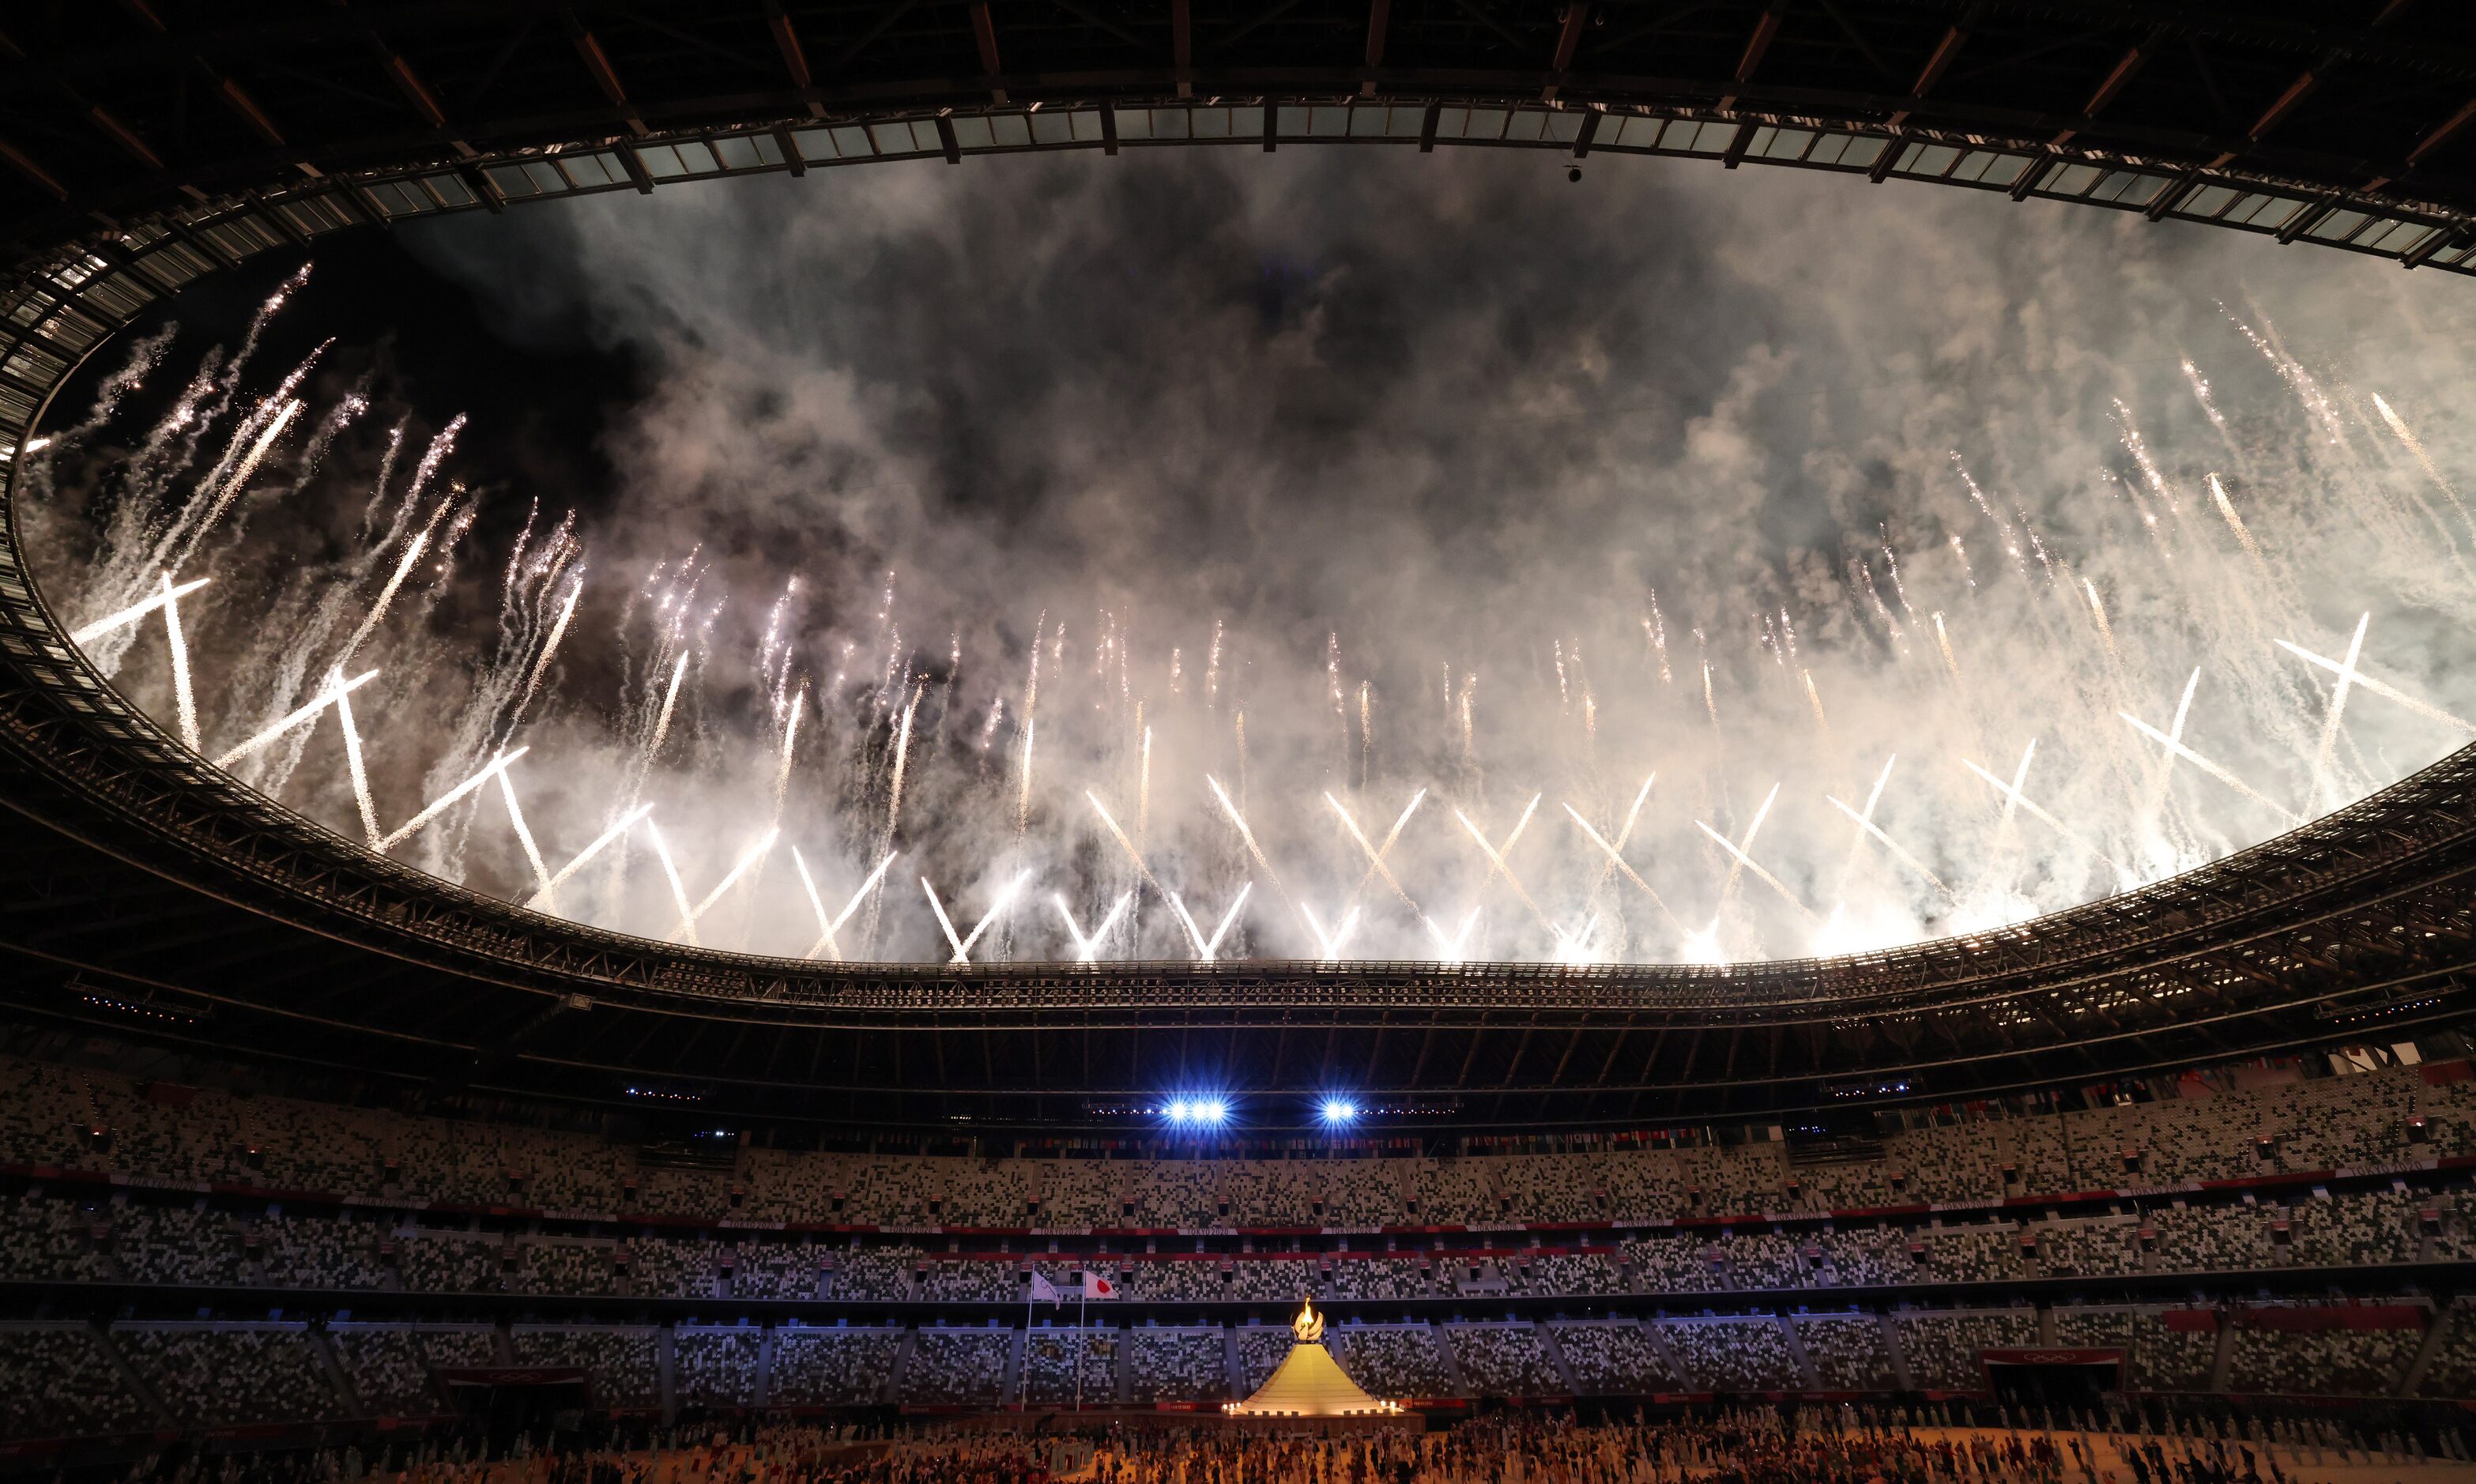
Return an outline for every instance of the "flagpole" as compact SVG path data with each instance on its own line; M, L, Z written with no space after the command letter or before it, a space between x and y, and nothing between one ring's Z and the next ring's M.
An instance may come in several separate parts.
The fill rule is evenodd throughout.
M1080 1364L1084 1340L1083 1330L1091 1278L1088 1268L1083 1274L1078 1299L1078 1315L1074 1353L1072 1358L1076 1378L1075 1410L1079 1413L1082 1397L1082 1375Z

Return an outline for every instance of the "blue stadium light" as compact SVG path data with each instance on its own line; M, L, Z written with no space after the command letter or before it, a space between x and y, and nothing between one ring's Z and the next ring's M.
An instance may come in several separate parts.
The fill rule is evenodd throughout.
M1230 1114L1230 1104L1225 1097L1210 1095L1187 1095L1174 1098L1156 1106L1155 1111L1173 1127L1182 1129L1209 1128L1223 1125Z
M1341 1125L1352 1123L1358 1118L1360 1109L1352 1101L1339 1098L1327 1098L1321 1105L1321 1115L1324 1122L1330 1125Z

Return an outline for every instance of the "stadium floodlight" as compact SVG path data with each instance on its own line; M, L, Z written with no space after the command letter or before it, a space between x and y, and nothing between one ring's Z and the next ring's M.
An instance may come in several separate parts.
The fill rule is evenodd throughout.
M1166 1112L1169 1119L1173 1124L1185 1124L1192 1115L1192 1106L1186 1100L1178 1099L1171 1101L1167 1106Z
M1217 1125L1226 1120L1228 1110L1226 1102L1219 1099L1209 1099L1199 1101L1195 1106L1195 1114L1199 1122Z
M1342 1098L1327 1098L1321 1105L1321 1117L1325 1124L1335 1125L1345 1125L1354 1122L1360 1111L1353 1102Z

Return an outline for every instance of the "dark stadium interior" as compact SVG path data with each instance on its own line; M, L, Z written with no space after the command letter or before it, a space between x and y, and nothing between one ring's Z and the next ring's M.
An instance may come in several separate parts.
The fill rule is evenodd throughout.
M1739 1402L1943 1422L2247 1440L2293 1461L2466 1466L2476 1325L2476 744L2214 863L2016 925L1845 956L1694 965L1338 962L840 964L678 946L544 914L385 858L215 767L87 659L21 549L18 474L57 408L152 315L243 315L260 282L318 256L337 309L312 330L375 338L398 319L486 320L479 300L384 298L409 276L391 222L743 176L799 176L874 161L1153 149L1216 136L1266 153L1340 140L1434 152L1479 119L1560 170L1608 153L1910 181L2200 223L2442 279L2476 276L2476 17L2444 0L1167 0L780 3L101 0L0 12L0 1469L121 1475L183 1448L287 1457L710 1422L817 1426L794 1449L1011 1408L1201 1420L1264 1383L1311 1297L1351 1378L1443 1427L1483 1415L1701 1418ZM592 408L631 380L625 359L549 345L493 365L483 384L532 410L497 446L589 484Z

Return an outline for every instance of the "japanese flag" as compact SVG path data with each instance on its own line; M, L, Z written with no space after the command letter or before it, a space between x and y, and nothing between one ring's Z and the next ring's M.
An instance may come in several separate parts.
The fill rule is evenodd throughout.
M1113 1282L1087 1269L1083 1274L1082 1298L1089 1300L1113 1299L1120 1298L1119 1290Z

